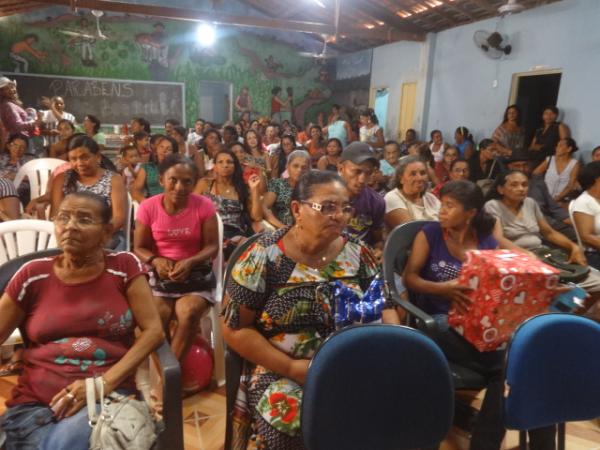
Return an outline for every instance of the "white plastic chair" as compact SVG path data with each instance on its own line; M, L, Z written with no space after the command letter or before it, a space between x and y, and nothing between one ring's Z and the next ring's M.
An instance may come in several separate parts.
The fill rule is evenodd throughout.
M574 219L573 209L573 205L575 200L571 200L573 201L570 201L568 207L569 217L573 227L574 228L577 240L579 246L585 249L585 247L582 242L576 225Z
M214 293L215 303L210 309L206 318L210 321L210 333L204 331L206 327L202 328L205 339L209 339L212 344L214 355L214 378L219 386L225 385L225 366L224 343L221 330L219 317L221 309L223 290L223 269L224 263L223 250L224 228L222 220L218 214L216 214L218 225L218 239L219 249L217 255L213 261L213 269L216 280L216 286L213 292Z
M23 220L14 220L0 223L0 265L9 260L25 254L52 248L58 248L54 234L54 223L50 221L29 219Z
M17 189L23 181L26 176L29 181L31 197L33 199L39 197L45 193L47 185L51 172L57 167L65 163L65 160L54 158L40 158L29 161L18 170L13 183Z

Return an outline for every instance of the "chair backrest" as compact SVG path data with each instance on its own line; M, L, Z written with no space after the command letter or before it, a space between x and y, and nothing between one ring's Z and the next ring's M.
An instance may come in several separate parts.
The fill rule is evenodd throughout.
M232 414L239 385L241 373L243 368L243 358L230 348L226 346L225 353L225 367L226 389L226 415L227 413L225 436L225 441L224 450L231 450L232 446L233 420ZM249 238L243 243L237 246L230 256L227 264L223 281L223 297L231 275L232 268L241 256L253 243L257 241L261 234L255 234Z
M219 214L217 212L216 216L218 224L218 243L219 247L218 252L216 257L213 261L213 270L216 278L215 297L218 302L222 302L223 292L223 269L224 263L223 250L224 228L223 222Z
M255 234L250 237L244 242L236 247L237 248L233 251L228 260L223 281L223 285L224 293L227 288L228 283L231 276L231 271L234 265L244 252L262 236L262 232L258 234Z
M0 292L3 292L11 279L18 269L31 260L36 259L55 256L59 254L63 251L57 248L54 248L30 253L16 257L8 261L2 263L0 267Z
M575 199L568 203L570 204L568 206L569 217L573 227L574 228L577 240L579 246L585 248L580 237L580 235L578 229L574 220L574 216L573 209Z
M504 404L505 425L510 429L525 430L571 421L589 420L600 416L600 324L588 319L570 314L545 314L533 318L523 323L514 333L507 352L505 371L506 390Z
M131 243L131 239L132 227L134 219L133 212L133 200L130 194L131 193L127 193L127 198L126 211L125 221L123 226L123 230L125 238L126 251L132 251Z
M3 262L0 266L0 293L4 291L15 273L25 264L30 261L36 259L55 256L63 251L57 248L53 248L51 249L29 253L22 256L18 256L12 259ZM27 346L28 340L24 329L20 329L20 337Z
M411 251L414 240L416 235L424 225L432 222L428 221L412 221L400 225L394 228L389 234L386 240L383 253L383 274L389 289L395 294L397 291L394 279L395 274L401 275L403 271Z
M418 331L407 327L391 325L361 325L347 328L331 336L318 350L311 362L304 387L301 414L303 439L308 450L342 449L347 450L401 450L436 447L446 436L452 423L454 407L454 393L450 371L446 358L434 341Z
M31 197L32 199L40 196L45 193L49 177L52 171L57 167L65 163L67 161L55 158L38 158L30 161L23 165L18 171L13 182L17 189L26 176L29 181Z
M51 221L28 219L23 220L16 220L0 223L0 265L10 260L23 255L34 252L57 247L56 240L54 234L54 225Z

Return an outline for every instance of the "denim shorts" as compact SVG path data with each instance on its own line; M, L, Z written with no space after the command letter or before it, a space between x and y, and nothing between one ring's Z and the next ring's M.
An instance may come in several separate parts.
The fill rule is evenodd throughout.
M85 406L72 417L56 421L53 411L47 406L37 403L29 403L15 406L7 409L4 415L0 417L0 434L5 433L5 450L89 450L89 440L92 428L88 425L88 415Z

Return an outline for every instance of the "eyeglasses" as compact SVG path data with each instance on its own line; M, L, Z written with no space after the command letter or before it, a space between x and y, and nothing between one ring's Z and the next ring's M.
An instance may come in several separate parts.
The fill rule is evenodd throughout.
M100 224L100 222L94 221L91 217L87 216L73 216L67 213L58 213L54 219L55 223L65 227L72 219L77 227L87 227Z
M355 209L352 205L348 204L340 205L336 203L332 202L326 202L320 203L305 201L301 201L302 204L306 204L310 206L313 210L317 211L324 215L328 216L332 216L340 211L344 215L350 216L354 214Z

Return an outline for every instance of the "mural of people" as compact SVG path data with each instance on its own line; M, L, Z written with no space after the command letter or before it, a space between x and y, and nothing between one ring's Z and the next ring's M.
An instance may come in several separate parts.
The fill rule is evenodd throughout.
M248 113L248 119L249 121L252 114L253 107L252 103L252 99L249 93L249 89L247 86L243 86L240 91L240 92L235 101L235 108L237 113L238 119L244 118L244 113Z
M293 89L290 85L286 89L287 97L286 101L288 105L282 105L280 114L282 122L287 121L291 121L292 119L294 107L293 100L294 92L293 94Z
M264 60L268 71L272 72L276 72L281 69L283 68L283 64L280 63L275 61L274 57L271 54Z
M274 122L278 123L282 123L282 111L287 113L289 110L289 104L291 100L288 89L288 98L284 101L280 96L282 89L280 86L275 86L271 91L272 96L271 99L271 117Z
M13 72L18 73L28 73L29 69L29 62L24 55L27 54L32 56L38 60L44 60L47 55L45 52L38 50L33 47L35 43L39 42L39 38L37 34L27 34L22 40L12 44L9 55L10 60L14 63L14 67Z
M91 67L97 67L97 64L94 57L94 51L96 42L95 31L92 24L85 18L81 18L79 22L79 29L70 40L68 44L71 46L79 47L81 52L81 61L84 66Z
M0 72L33 72L44 74L82 77L184 82L189 86L185 91L185 111L188 122L199 116L211 120L200 113L201 93L198 87L202 81L222 80L236 87L231 106L237 119L242 118L248 123L257 117L266 116L281 122L287 119L298 125L316 121L316 113L334 102L340 102L334 94L346 93L346 89L335 89L335 62L327 59L326 64L332 63L328 82L321 69L325 66L311 58L297 58L298 46L273 37L272 31L265 34L260 30L241 29L221 34L213 47L194 51L198 47L195 37L195 24L113 14L105 23L110 39L105 40L98 31L94 18L87 13L67 13L58 10L54 13L16 15L11 21L0 21L0 48L6 49L0 53ZM163 110L181 110L182 103L175 104L172 98L163 99L159 103L158 92L151 92L132 99L129 105L130 114L140 116ZM80 102L76 108L95 112L109 124L111 118L110 102L102 102L95 97L85 109ZM365 76L365 91L367 99L370 78ZM67 98L71 108L76 106ZM99 73L96 64L103 67ZM121 107L115 113L122 114ZM85 102L85 96L78 101Z
M165 27L162 22L158 22L153 25L154 31L151 33L141 33L135 36L136 43L140 46L143 61L150 63L155 62L164 68L168 68L168 52L169 48L165 31Z
M169 58L169 50L168 37L165 31L165 26L162 22L158 22L153 25L154 31L151 33L140 33L135 36L135 41L140 48L142 60L149 63L149 70L154 80L164 80L168 79Z

